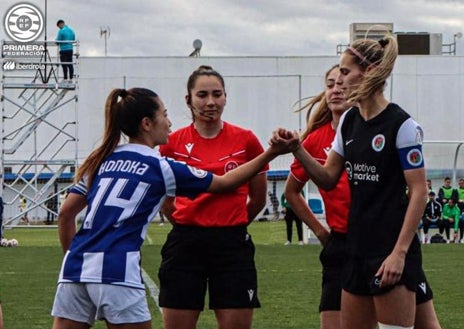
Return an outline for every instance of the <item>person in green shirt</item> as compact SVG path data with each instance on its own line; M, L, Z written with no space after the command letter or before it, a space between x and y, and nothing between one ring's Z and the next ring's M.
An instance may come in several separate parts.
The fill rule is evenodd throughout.
M464 178L460 178L458 182L458 187L456 190L458 202L458 206L460 209L462 214L463 211L464 213Z
M458 182L458 187L456 190L457 192L458 204L457 204L460 210L461 214L461 219L459 222L460 242L460 243L464 243L464 178L460 178Z
M451 242L450 241L450 229L453 225L454 229L454 237L453 242L457 242L458 232L458 227L461 215L460 209L456 205L455 199L449 199L447 204L444 205L442 213L442 218L440 222L440 228L439 228L441 235L444 230L447 238L447 243Z
M449 199L452 199L457 200L457 193L455 189L451 186L451 180L449 177L445 177L444 180L443 186L439 188L437 201L439 201L442 205L443 206L447 203Z

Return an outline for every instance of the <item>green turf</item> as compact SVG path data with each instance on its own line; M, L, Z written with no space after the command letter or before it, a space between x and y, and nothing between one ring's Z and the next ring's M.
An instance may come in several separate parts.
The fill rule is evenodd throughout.
M320 245L292 246L282 246L285 239L285 223L280 222L255 222L248 228L256 245L256 261L258 272L260 300L263 306L255 311L253 329L286 329L319 328L318 305L319 299L321 270L318 258ZM62 257L56 228L31 229L23 228L5 231L6 238L16 238L21 246L14 248L0 248L1 267L0 272L0 295L3 306L5 329L34 329L51 328L52 322L50 311L54 295L56 281ZM448 329L463 329L461 313L464 299L463 281L464 265L464 245L444 244L423 245L424 268L435 294L435 305L442 327ZM147 241L143 248L143 268L158 285L157 272L160 261L160 248L171 225L159 226L153 223L150 227ZM217 328L213 312L206 310L201 314L198 329L210 329ZM149 303L153 316L153 328L162 328L160 311L150 297ZM98 329L106 327L100 322L93 327Z

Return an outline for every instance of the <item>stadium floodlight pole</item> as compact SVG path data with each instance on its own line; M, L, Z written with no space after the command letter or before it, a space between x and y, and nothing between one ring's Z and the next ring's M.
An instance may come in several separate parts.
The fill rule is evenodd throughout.
M45 35L44 39L45 43L45 49L47 49L47 5L48 1L46 0L45 0L45 4L44 21L44 31Z
M110 27L108 26L100 26L100 37L104 36L105 54L105 58L107 55L107 40L110 36Z

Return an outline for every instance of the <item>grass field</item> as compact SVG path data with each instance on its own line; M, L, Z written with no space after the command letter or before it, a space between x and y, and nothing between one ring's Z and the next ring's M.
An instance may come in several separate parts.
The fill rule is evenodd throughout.
M320 245L290 246L282 246L285 239L285 222L277 222L255 222L248 228L256 245L256 259L259 283L259 295L262 307L256 310L253 325L253 329L288 329L319 328L318 304L320 291L321 269L318 259ZM29 228L20 228L5 231L6 239L16 238L21 246L14 248L0 248L0 295L3 306L5 329L33 329L52 328L52 319L50 313L55 291L55 286L62 258L62 254L56 228L33 229ZM461 314L464 303L464 245L446 244L423 245L424 268L435 295L435 306L443 329L464 329L464 321ZM158 285L157 272L160 261L160 249L166 235L170 229L170 225L159 226L153 223L150 228L147 240L143 248L143 267L154 282ZM208 309L201 315L198 329L216 329L214 314ZM153 317L153 328L162 328L160 311L152 298L148 297ZM100 321L93 328L106 328Z

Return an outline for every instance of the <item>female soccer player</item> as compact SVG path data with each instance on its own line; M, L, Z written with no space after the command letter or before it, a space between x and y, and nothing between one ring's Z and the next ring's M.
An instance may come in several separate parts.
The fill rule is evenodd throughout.
M398 53L396 40L390 35L381 40L356 40L342 55L340 61L340 71L335 82L350 103L356 105L341 116L333 146L323 167L301 147L294 154L310 177L320 187L327 190L334 188L338 182L343 169L346 169L350 185L351 199L347 239L347 259L342 280L342 323L345 328L372 328L378 320L380 329L413 328L415 313L415 295L421 272L421 257L420 244L416 235L417 225L422 215L426 200L425 171L421 145L423 136L421 127L403 110L397 105L390 102L382 95L386 80L391 73ZM279 141L276 133L274 142ZM406 196L406 186L409 192Z
M319 190L324 201L326 212L326 220L330 230L326 229L312 213L305 199L301 197L301 192L309 178L306 174L300 162L296 159L291 167L291 175L288 176L285 187L285 193L288 201L299 215L316 235L324 247L320 255L323 271L321 299L319 307L321 322L321 329L341 329L340 307L341 308L342 279L341 275L346 258L346 236L348 225L348 216L351 199L347 174L343 172L335 188L329 191ZM327 150L331 150L331 146L341 115L350 107L343 95L336 87L335 81L339 73L338 64L327 72L325 78L325 91L310 100L307 106L311 113L306 130L302 133L303 147L322 164L327 160ZM433 294L424 275L417 287L416 294L416 308L415 329L441 329L439 324L433 304Z
M167 142L171 125L164 104L157 94L147 89L134 88L129 90L115 89L109 94L105 108L105 130L102 144L94 150L79 168L76 178L77 183L71 190L59 214L58 220L60 241L65 255L59 277L52 313L54 317L53 329L86 329L91 327L96 319L104 320L108 328L151 329L151 318L148 308L141 273L141 258L140 249L145 237L149 224L158 212L166 196L173 197L177 195L193 198L203 192L225 192L235 189L257 174L269 161L299 144L297 136L288 132L287 137L294 141L291 148L272 146L253 160L221 176L177 162L161 158L154 147ZM87 211L81 227L76 235L75 219L77 214L87 206ZM118 145L122 134L128 137L129 144Z

